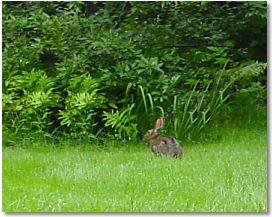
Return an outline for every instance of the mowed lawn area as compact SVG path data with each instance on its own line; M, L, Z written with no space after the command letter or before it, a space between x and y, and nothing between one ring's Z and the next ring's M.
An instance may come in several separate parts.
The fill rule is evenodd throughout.
M33 144L23 147L17 146L3 147L3 212L27 212L31 211L40 212L267 212L267 148L266 131L262 129L241 130L231 129L224 131L220 139L194 144L188 143L184 144L185 156L181 159L176 159L154 156L147 147L140 145L118 148L109 148L99 149L91 148L92 144L87 145L74 144L70 146L52 148L49 143L44 147Z

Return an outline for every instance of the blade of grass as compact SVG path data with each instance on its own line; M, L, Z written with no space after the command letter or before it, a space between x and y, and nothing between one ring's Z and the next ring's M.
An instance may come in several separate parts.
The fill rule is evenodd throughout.
M183 126L185 118L185 116L187 112L191 99L193 94L195 90L197 85L198 85L199 81L200 80L198 80L195 85L189 96L188 101L187 99L186 103L184 107L182 119L181 128Z
M149 93L146 95L148 96L151 108L152 113L154 110L153 100L151 94Z
M140 85L139 84L139 88L141 92L144 105L146 113L147 112L148 112L146 100L144 90L142 86Z
M156 106L156 108L158 108L161 112L161 116L164 117L165 117L165 114L164 109L160 106Z

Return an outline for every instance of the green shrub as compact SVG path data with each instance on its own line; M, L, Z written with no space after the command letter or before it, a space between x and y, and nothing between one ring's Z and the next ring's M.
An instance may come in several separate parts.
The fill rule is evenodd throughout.
M73 136L81 135L85 136L87 135L92 136L92 133L95 133L93 128L97 125L95 118L99 109L103 109L105 99L99 92L99 83L98 79L94 79L87 74L84 74L70 79L69 86L64 90L68 93L65 99L65 105L64 109L59 111L59 118L61 121L61 126L67 126L67 132Z
M6 127L17 131L45 133L49 135L62 134L69 135L75 138L80 137L94 138L100 135L114 136L118 139L139 139L147 129L153 126L155 119L159 116L167 117L167 131L179 138L196 139L198 135L210 121L214 120L223 107L242 104L247 107L248 103L252 106L266 104L266 56L257 54L266 44L266 3L205 2L144 2L140 4L135 2L3 2L3 122ZM246 29L247 35L242 34ZM223 19L222 14L226 15Z

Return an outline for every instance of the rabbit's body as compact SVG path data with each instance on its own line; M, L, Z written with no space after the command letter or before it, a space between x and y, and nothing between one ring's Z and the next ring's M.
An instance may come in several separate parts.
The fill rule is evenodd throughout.
M149 142L149 145L152 151L153 152L160 155L165 156L180 157L182 154L182 149L179 143L176 139L169 136L160 136L159 133L160 128L162 128L163 124L163 119L161 118L160 117L157 121L155 126L154 129L149 130L145 135L145 140L146 138Z
M152 140L149 141L149 145L152 151L153 152L164 156L168 156L177 157L182 155L182 150L177 140L171 137L165 136L162 137L158 136L159 138Z

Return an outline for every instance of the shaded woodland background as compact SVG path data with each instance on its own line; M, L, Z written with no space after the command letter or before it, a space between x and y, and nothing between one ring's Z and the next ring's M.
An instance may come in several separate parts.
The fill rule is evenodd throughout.
M113 138L123 140L134 140L141 139L143 133L154 124L154 120L160 115L166 118L166 131L181 139L198 140L212 122L232 121L247 116L252 121L264 117L265 122L267 86L267 72L266 68L267 56L267 2L3 2L2 15L3 25L2 51L3 57L3 131L24 135L41 134L48 137L64 136L90 139Z

